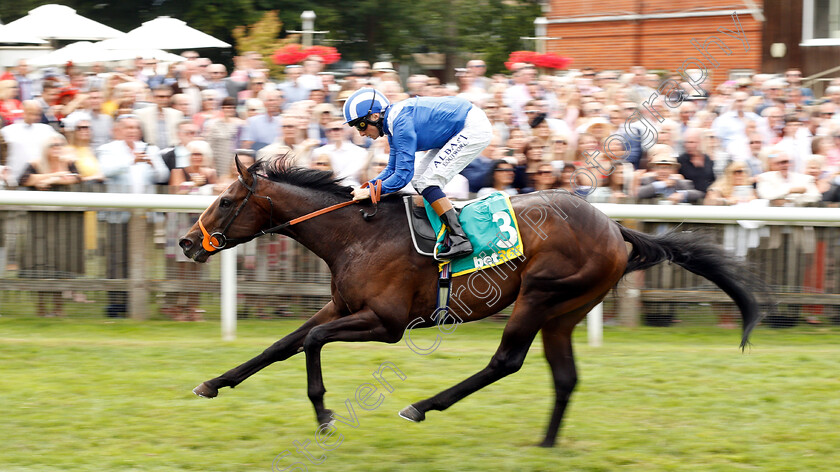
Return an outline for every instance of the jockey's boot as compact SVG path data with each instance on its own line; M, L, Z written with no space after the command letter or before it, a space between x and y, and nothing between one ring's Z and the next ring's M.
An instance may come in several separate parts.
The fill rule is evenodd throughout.
M440 215L442 221L448 229L448 233L450 241L449 247L436 255L440 259L455 259L470 255L473 251L473 247L467 236L462 228L455 209L450 209Z

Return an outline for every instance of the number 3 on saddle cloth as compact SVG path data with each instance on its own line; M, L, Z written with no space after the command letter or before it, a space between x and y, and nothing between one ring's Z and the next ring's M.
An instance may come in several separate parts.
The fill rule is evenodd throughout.
M450 278L467 274L499 265L517 258L521 260L524 256L522 242L517 221L511 205L509 195L503 192L496 192L481 199L468 202L460 209L459 220L474 249L473 254L451 261L441 261L439 265L440 272L438 298L438 310L447 310L448 305ZM446 232L439 217L427 202L423 199L424 207L417 206L412 196L405 196L404 201L412 238L415 248L420 254L434 257L445 242ZM440 323L445 315L436 317Z

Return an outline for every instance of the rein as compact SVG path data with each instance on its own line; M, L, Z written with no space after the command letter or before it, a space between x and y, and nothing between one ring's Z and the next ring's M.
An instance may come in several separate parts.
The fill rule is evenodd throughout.
M267 234L277 233L293 225L338 209L360 202L362 200L352 200L332 205L309 213L272 227L262 230L258 233L248 238L228 238L224 235L252 196L267 199L270 205L269 216L269 225L273 220L273 205L271 197L256 195L257 175L255 175L252 186L247 186L240 175L238 179L248 190L248 194L241 203L230 220L221 231L209 233L202 222L202 218L209 207L199 216L198 223L203 236L202 241L202 246L208 253L223 249L229 241L236 243L249 241L255 237ZM381 195L381 180L377 180L372 187L366 181L360 188L370 187L370 198L374 205L374 211L370 214L362 210L364 218L368 220L376 214Z

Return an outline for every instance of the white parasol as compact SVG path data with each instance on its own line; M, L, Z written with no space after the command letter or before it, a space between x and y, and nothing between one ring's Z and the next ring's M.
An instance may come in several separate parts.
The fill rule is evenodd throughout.
M115 49L152 48L167 50L209 48L228 48L230 45L188 25L183 21L169 17L163 16L144 23L139 27L118 38L103 42L105 47Z
M7 24L4 28L10 28L10 31L19 32L25 31L28 35L45 40L99 40L119 37L125 34L115 29L77 14L74 9L63 5L48 4L40 6L30 11L28 15Z

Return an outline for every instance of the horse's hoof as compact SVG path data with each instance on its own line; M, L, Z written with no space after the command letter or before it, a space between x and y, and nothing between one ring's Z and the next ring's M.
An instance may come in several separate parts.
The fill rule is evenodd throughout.
M321 414L317 415L317 418L319 425L334 425L335 421L332 410L326 409Z
M425 418L425 414L421 412L412 405L408 406L399 412L399 416L407 420L414 422L422 422Z
M193 389L193 393L198 396L206 398L215 398L218 394L218 389L208 386L206 382L204 382Z

